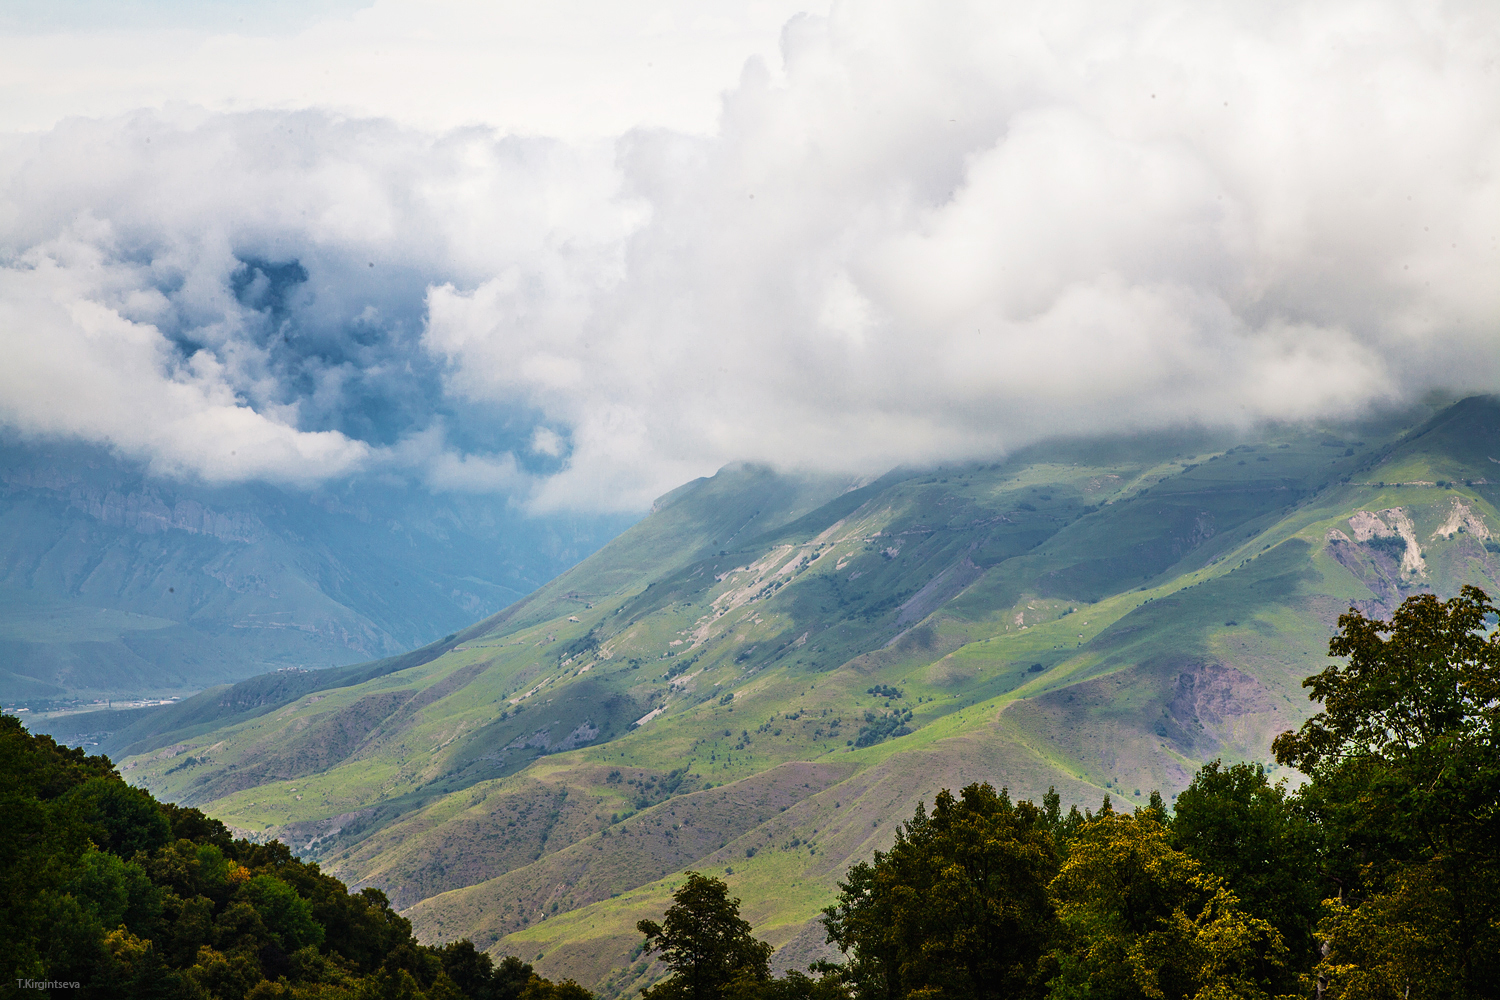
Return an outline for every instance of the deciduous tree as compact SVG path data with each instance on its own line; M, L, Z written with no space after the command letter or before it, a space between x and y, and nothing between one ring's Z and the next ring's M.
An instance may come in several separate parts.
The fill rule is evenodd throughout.
M1416 994L1500 997L1500 699L1500 632L1490 628L1498 611L1483 591L1469 585L1447 602L1427 593L1406 599L1389 622L1369 619L1355 609L1340 617L1329 655L1344 659L1304 682L1324 708L1295 732L1284 733L1274 742L1275 757L1312 777L1300 796L1328 840L1324 864L1343 889L1322 928L1330 949L1322 974L1333 994L1351 997ZM1374 962L1386 950L1377 932L1424 945L1406 954L1441 956ZM1431 970L1447 969L1441 988Z
M1038 992L1037 961L1048 945L1054 916L1046 887L1058 868L1051 828L1057 819L1027 801L1013 805L1004 789L998 793L988 784L964 787L958 799L945 789L937 797L930 817L920 805L914 817L899 829L892 849L851 868L837 904L824 911L829 939L850 956L847 974L859 997L899 999L929 991L947 996L982 998L1023 996Z
M1170 842L1231 887L1246 911L1274 925L1288 946L1291 967L1304 971L1318 960L1313 930L1321 914L1321 901L1329 882L1320 875L1318 829L1309 821L1295 796L1288 795L1283 784L1271 785L1263 765L1244 763L1226 765L1216 760L1200 769L1189 786L1178 795L1168 831Z
M644 993L648 1000L717 1000L735 979L768 980L771 946L751 936L751 925L739 916L739 900L730 898L724 881L689 871L684 882L673 894L673 905L667 910L662 924L642 919L636 927L646 937L645 951L659 953L673 974Z
M1175 1000L1196 997L1269 997L1285 983L1283 943L1272 925L1245 912L1226 884L1169 843L1166 830L1150 811L1125 816L1106 809L1084 825L1070 845L1068 857L1052 886L1061 922L1060 940L1050 959L1049 996L1055 1000Z

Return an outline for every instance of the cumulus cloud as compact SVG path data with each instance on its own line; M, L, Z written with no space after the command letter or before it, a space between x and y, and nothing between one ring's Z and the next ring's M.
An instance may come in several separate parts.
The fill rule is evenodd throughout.
M379 469L416 473L438 488L525 490L528 472L517 466L510 449L529 440L538 419L523 403L487 402L481 412L448 394L444 364L422 345L426 288L442 280L478 287L498 272L511 276L514 292L535 288L540 309L554 308L556 274L576 283L617 281L622 241L641 210L617 199L619 183L608 148L569 148L551 140L509 138L481 129L427 136L378 121L347 121L319 113L222 115L188 112L174 118L148 112L110 121L73 120L44 133L9 137L0 197L0 333L11 361L0 378L0 415L24 433L72 435L110 444L165 471L217 479L265 478L303 483Z
M1500 391L1500 15L1492 5L1360 1L1304 4L859 4L786 23L779 64L750 59L709 132L640 127L604 143L521 138L482 128L440 133L319 113L153 114L67 124L10 141L3 207L5 340L35 344L26 374L3 384L5 420L18 426L108 440L204 475L334 476L358 468L406 469L436 488L511 491L540 506L628 507L732 459L868 472L899 463L987 457L1056 433L1342 416L1437 389ZM226 466L201 442L233 420L255 460ZM96 385L76 410L52 404L76 369Z
M0 269L0 329L6 332L6 364L0 368L0 419L27 432L79 437L112 444L127 453L146 459L158 473L197 475L212 480L264 477L309 483L357 470L369 456L370 446L335 431L299 432L272 412L261 412L238 401L224 376L223 366L207 351L173 359L159 330L81 295L75 275L51 256L29 255L21 267Z

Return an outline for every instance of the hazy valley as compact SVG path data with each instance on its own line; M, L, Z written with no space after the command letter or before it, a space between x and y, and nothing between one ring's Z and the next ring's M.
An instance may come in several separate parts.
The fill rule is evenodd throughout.
M42 709L75 702L179 695L276 669L346 665L422 645L515 601L601 545L630 520L617 516L530 518L501 500L465 498L377 483L303 491L263 484L211 487L156 477L100 448L74 444L25 444L12 441L0 446L0 697L8 707Z

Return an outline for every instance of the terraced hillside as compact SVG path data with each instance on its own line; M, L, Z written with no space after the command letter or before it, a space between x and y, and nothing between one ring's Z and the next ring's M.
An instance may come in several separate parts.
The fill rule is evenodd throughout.
M1353 427L1267 429L1238 440L1177 436L1050 445L992 464L893 473L864 484L735 466L666 495L646 520L531 597L443 642L396 660L213 692L174 708L143 714L106 741L132 778L161 797L200 805L245 832L288 839L347 882L384 888L429 940L469 935L482 945L618 996L659 974L639 952L635 920L661 914L674 881L688 868L726 877L782 967L804 963L824 949L816 917L850 863L889 843L896 824L939 789L984 779L1031 798L1055 785L1066 803L1180 790L1200 763L1215 757L1267 759L1270 740L1309 711L1300 680L1319 668L1336 616L1350 605L1381 612L1424 588L1448 595L1467 582L1499 592L1500 403L1474 398L1432 414Z

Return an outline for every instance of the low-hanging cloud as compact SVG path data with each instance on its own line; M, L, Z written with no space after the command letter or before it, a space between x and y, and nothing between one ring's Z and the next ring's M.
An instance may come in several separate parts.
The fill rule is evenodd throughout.
M787 24L779 68L750 60L710 136L643 128L597 145L507 136L480 127L439 135L312 112L142 114L8 138L4 159L0 334L16 363L0 379L0 414L16 428L102 440L181 473L306 481L383 468L417 476L434 488L514 492L541 506L628 507L731 459L867 471L899 463L986 457L1056 433L1342 416L1437 389L1500 391L1500 14L1490 5L1356 2L1312 5L858 4Z

